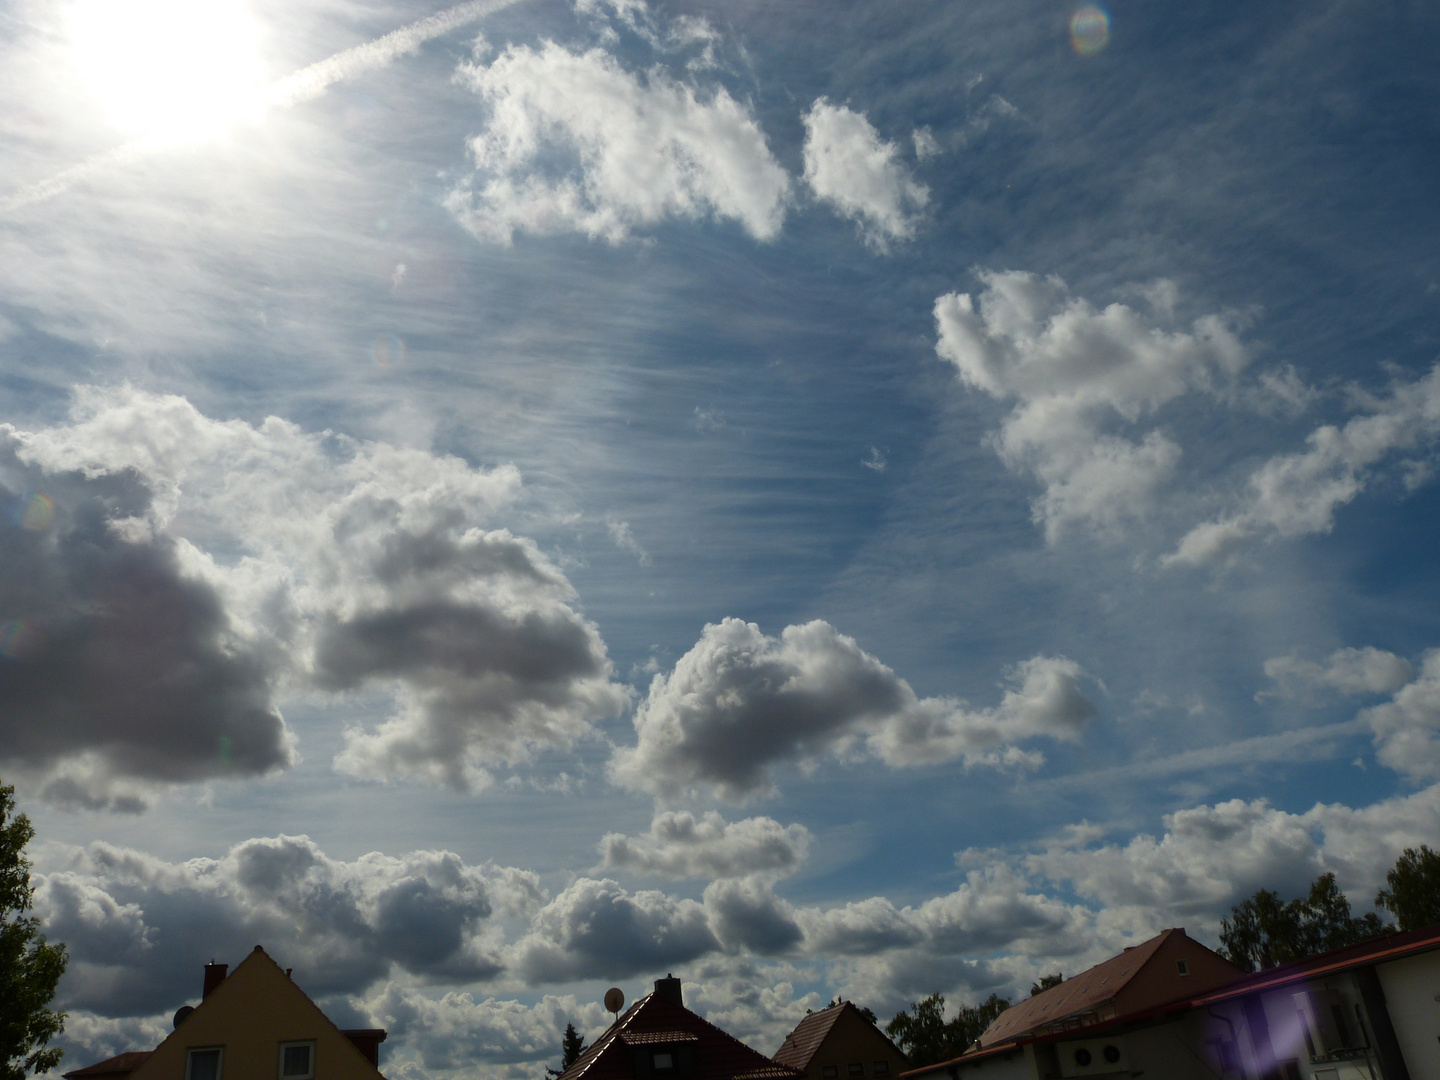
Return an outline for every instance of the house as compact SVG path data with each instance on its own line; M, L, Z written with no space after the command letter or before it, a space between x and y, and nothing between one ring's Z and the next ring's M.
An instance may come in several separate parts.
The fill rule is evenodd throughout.
M632 1004L558 1079L563 1080L645 1080L682 1076L690 1080L799 1080L802 1073L759 1053L684 1007L680 979L670 976L656 981L654 991Z
M1185 976L1164 969L1176 959L1176 931L1169 931L1046 992L1072 989L1044 1011L1036 1007L1044 993L1003 1013L970 1050L955 1059L905 1073L905 1080L1023 1080L1057 1077L1126 1078L1142 1075L1184 1080L1416 1080L1440 1076L1440 926L1392 934L1267 971L1236 975L1221 984L1176 997L1176 982ZM1162 966L1129 979L1130 989L1105 1002L1094 1002L1098 979L1141 949L1150 952L1146 967L1160 961Z
M982 1048L1024 1037L1076 1029L1209 991L1232 983L1244 974L1244 970L1187 936L1183 929L1170 929L1004 1011L981 1035L977 1044Z
M909 1067L908 1060L889 1038L851 1002L843 1001L827 1008L808 1014L786 1038L773 1059L797 1070L808 1080L856 1080L860 1078L886 1080L897 1076Z
M205 966L202 1000L197 1007L184 1006L176 1013L174 1029L154 1051L131 1052L63 1074L67 1080L383 1080L378 1070L378 1049L387 1032L378 1028L343 1031L337 1028L259 945L227 977L228 965L212 963Z

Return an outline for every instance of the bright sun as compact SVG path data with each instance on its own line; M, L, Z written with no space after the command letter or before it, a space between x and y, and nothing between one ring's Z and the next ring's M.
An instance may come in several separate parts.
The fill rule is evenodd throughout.
M240 0L76 0L67 11L74 63L103 105L110 121L130 135L172 142L190 142L218 134L237 122L258 115L264 86L257 26Z

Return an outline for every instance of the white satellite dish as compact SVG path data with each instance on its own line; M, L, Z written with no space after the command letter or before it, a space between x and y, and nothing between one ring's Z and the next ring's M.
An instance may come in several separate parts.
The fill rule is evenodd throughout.
M624 1005L625 999L623 992L618 988L611 988L604 994L604 1007L618 1017L618 1013Z

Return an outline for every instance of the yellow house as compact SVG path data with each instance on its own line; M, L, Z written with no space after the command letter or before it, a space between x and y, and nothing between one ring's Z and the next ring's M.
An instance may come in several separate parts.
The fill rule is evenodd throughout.
M377 1068L379 1042L386 1038L383 1030L342 1032L258 945L227 977L225 965L207 965L204 997L197 1007L177 1013L175 1028L157 1048L128 1074L127 1080L383 1080Z

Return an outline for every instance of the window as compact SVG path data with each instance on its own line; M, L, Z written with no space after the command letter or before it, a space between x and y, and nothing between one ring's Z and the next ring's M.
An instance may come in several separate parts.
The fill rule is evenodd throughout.
M863 1063L850 1063L847 1067L848 1077L853 1078L864 1077L864 1072Z
M311 1041L281 1043L279 1051L279 1080L312 1080L314 1072L315 1043Z
M223 1047L212 1047L188 1050L186 1066L186 1080L220 1080L222 1072L223 1054Z
M822 1080L837 1080L838 1076L838 1066L830 1065L822 1066Z
M1176 961L1178 975L1183 976L1188 976L1188 968L1187 961L1182 959Z
M877 1077L888 1076L889 1072L889 1061L874 1061L872 1069L872 1075Z
M673 1052L667 1051L658 1051L653 1054L653 1068L656 1073L671 1072L675 1071L675 1060Z

